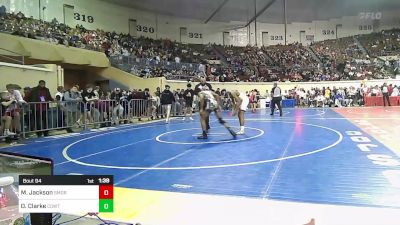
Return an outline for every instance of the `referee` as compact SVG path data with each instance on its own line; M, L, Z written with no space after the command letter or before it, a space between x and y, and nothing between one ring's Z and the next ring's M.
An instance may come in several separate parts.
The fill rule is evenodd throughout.
M389 98L390 92L389 94L389 89L386 82L385 82L382 87L381 90L382 88L383 99L384 107L386 107L386 101L387 101L389 106L391 106L390 100Z
M276 82L275 82L271 92L272 97L271 106L271 114L269 115L273 116L274 115L275 105L277 105L280 112L280 116L282 117L282 108L281 104L282 98L282 92L280 87L278 87Z

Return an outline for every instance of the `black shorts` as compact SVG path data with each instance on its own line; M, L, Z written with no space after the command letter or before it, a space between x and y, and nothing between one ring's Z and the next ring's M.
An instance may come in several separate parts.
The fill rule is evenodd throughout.
M193 103L193 100L187 100L185 101L186 105L184 106L188 107L192 107Z

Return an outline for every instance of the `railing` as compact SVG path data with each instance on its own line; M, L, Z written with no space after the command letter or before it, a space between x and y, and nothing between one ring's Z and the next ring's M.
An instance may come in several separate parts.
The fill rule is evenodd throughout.
M131 56L124 56L121 55L117 56L110 56L109 58L112 65L121 69L128 72L136 71L140 71L146 69L150 69L157 68L166 69L170 71L183 71L187 73L180 76L191 76L190 74L194 72L196 73L199 72L199 64L193 63L179 63L167 61L158 61L153 59L143 58L138 58ZM171 75L176 75L175 73Z
M0 104L0 109L2 113L0 117L1 124L0 128L0 138L20 136L24 138L29 135L35 133L39 136L43 135L47 136L49 131L62 130L67 130L67 132L72 132L77 129L84 130L91 128L107 127L124 123L131 123L135 120L162 118L165 116L165 111L163 106L158 104L156 100L150 100L134 99L129 101L100 100L95 102L70 101L54 102L33 102L21 104L14 103L10 106L6 107ZM182 116L185 108L185 101L180 99L171 106L171 116Z
M168 80L189 80L195 77L191 75L168 75L164 77Z
M21 54L15 52L2 48L0 48L0 52L4 51L17 55L17 57L21 57L21 60L18 60L9 56L2 55L1 53L0 53L0 57L4 58L13 62L24 65L25 63L25 56Z

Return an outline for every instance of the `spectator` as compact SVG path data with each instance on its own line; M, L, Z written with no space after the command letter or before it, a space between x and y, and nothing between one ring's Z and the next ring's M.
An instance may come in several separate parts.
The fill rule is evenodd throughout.
M151 98L152 98L149 91L149 88L145 88L143 94L142 98L144 101L144 109L143 116L149 117L149 116L151 117L153 110L153 108L151 102Z
M161 104L160 101L159 92L155 92L153 96L151 96L151 117L150 117L152 121L155 118L159 118L157 114Z
M214 92L218 95L221 96L221 92L220 88L216 88L218 89Z
M23 92L24 92L24 96L23 98L25 102L28 102L30 98L31 92L31 88L29 87L24 87Z
M5 17L7 12L6 13L6 8L3 4L0 8L0 17Z
M80 113L79 106L79 102L83 100L82 99L81 94L79 93L77 85L74 85L70 90L65 92L63 98L64 96L64 101L66 113L67 120L66 121L67 133L72 133L73 131L71 127L79 120L79 111Z
M400 35L400 30L398 29L393 29L391 30L384 30L378 33L373 33L359 36L358 39L359 39L361 44L365 47L370 56L376 56L395 55L399 52L400 48L400 43L399 39Z
M399 90L397 85L395 85L392 92L391 96L400 96Z
M257 90L252 90L249 94L249 96L248 96L251 109L252 113L255 113L256 111L258 101L257 96Z
M65 113L66 109L65 108L65 104L63 103L64 99L64 93L65 91L63 86L58 86L57 88L57 92L55 95L55 100L57 104L57 119L58 117L57 123L57 127L63 127L66 125L65 120Z
M28 104L24 104L24 109L25 115L23 116L24 120L26 126L28 126L27 131L31 131L34 129L35 125L35 120L34 115L32 110L32 106ZM29 87L24 87L24 91L23 89L24 95L23 99L25 103L26 103L30 101L31 92L31 88Z
M3 136L13 136L17 134L11 131L12 126L12 122L15 108L16 102L15 98L8 92L2 92L1 95L1 107L0 105L1 113L1 125L0 134Z
M40 80L38 86L33 88L32 88L30 97L29 102L30 102L34 103L33 114L35 115L36 121L36 126L35 128L37 136L40 137L44 134L44 136L48 136L48 120L47 122L48 116L49 102L54 100L51 95L49 90L46 86L45 87L46 83L44 80Z
M100 94L101 90L100 92L100 87L99 86L95 86L93 90L93 94L94 93L96 98L100 99L100 97L101 93Z
M121 90L120 88L116 88L114 92L111 94L111 98L113 107L113 123L116 124L120 124L120 120L124 119L123 118L124 108L121 104L124 98L123 93L122 95Z
M139 103L143 98L142 92L141 94L137 89L133 89L131 94L129 98L128 97L129 102L130 100L134 100L133 107L132 111L133 109L132 115L135 117L139 118L139 122L141 119L140 117L142 116L143 110Z
M380 94L380 90L377 84L373 89L372 87L371 96L378 96Z
M174 93L175 102L174 100L173 109L174 115L177 116L181 115L182 110L183 106L183 101L181 101L181 95L182 97L184 96L180 93L180 89L178 89L172 93Z
M186 107L185 111L185 115L183 119L184 121L189 115L189 119L193 121L194 120L192 116L193 109L192 108L194 97L194 92L191 87L192 86L189 82L189 84L187 84L187 88L184 92L183 94L185 102L185 107Z
M325 94L324 95L327 103L328 102L329 102L331 98L332 94L330 88L328 88L330 87L326 88L324 92Z
M337 92L335 96L335 102L334 100L335 107L342 107L343 103L343 99L344 101L342 94L339 92Z
M175 102L175 98L173 93L170 91L170 87L169 85L165 85L165 90L161 93L161 97L160 98L161 104L163 108L163 111L166 115L166 123L168 123L170 122L170 118L171 108L172 104Z
M83 119L88 120L90 124L96 121L94 119L96 119L98 115L98 111L94 107L96 102L99 100L96 96L96 95L93 91L93 85L89 84L87 86L86 84L86 89L81 94L83 102L81 106L81 117L78 121L78 125ZM85 125L87 121L84 121ZM93 120L93 116L95 116L95 117Z
M6 87L7 91L11 94L16 101L16 104L14 105L13 116L13 122L12 127L13 125L13 129L18 135L21 133L21 129L20 110L22 105L26 104L26 102L23 98L20 92L21 87L19 85L13 84L8 84Z
M319 107L324 107L327 100L326 99L326 98L322 93L321 91L320 93L316 98L316 106Z
M393 87L392 84L391 84L387 86L388 88L388 94L390 97L393 91Z
M101 30L87 30L82 26L70 27L55 20L48 22L25 17L20 11L18 14L5 14L0 29L13 34L22 36L80 48L85 48L105 52L116 66L125 66L129 62L128 68L133 68L132 73L140 74L144 77L159 77L163 76L169 79L178 79L193 80L199 75L206 75L208 80L221 82L244 81L262 82L267 81L312 81L335 80L351 80L369 78L383 78L394 77L388 73L391 69L398 70L398 63L389 61L382 65L371 58L379 55L396 54L400 51L400 29L395 29L355 37L365 46L370 56L366 55L360 48L354 37L348 37L332 40L326 40L313 44L310 50L297 43L264 47L260 49L255 47L242 47L183 44L164 40L154 40L143 37L136 38L126 34L118 34ZM198 64L203 60L218 59L214 52L216 50L223 56L230 65L206 65ZM322 61L322 65L313 57L313 53ZM127 60L127 57L134 57L136 60Z

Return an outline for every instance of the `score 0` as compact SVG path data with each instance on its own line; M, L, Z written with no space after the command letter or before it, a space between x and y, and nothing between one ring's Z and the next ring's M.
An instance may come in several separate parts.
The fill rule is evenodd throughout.
M113 185L99 185L99 212L113 212Z

